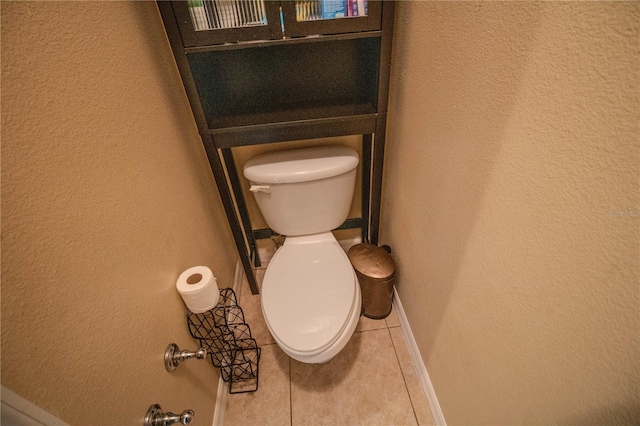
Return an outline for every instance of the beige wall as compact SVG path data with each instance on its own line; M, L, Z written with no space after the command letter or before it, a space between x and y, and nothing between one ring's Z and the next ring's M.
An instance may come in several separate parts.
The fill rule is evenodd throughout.
M398 290L448 424L596 424L637 422L640 417L639 234L640 3L602 2L411 2L399 4L397 17L381 240L392 246L400 274Z
M235 256L231 236L154 2L2 2L2 384L71 424L139 424L150 404L159 402L166 411L196 410L195 424L211 425L219 375L209 363L192 361L180 366L172 375L164 370L162 358L166 345L175 340L182 348L195 348L195 342L188 336L180 297L175 290L175 281L182 270L199 263L210 266L222 287L232 285Z
M393 247L399 271L399 291L447 421L451 424L604 423L638 418L638 308L639 217L606 215L609 210L638 212L638 200L639 5L628 3L507 3L409 2L398 5L381 240ZM182 305L173 285L179 272L194 264L209 264L223 286L231 285L234 259L231 238L154 3L66 3L2 2L2 384L72 424L138 424L151 402L175 413L193 407L197 424L210 424L218 376L208 364L191 361L169 375L162 367L162 352L170 341L193 348L182 319Z

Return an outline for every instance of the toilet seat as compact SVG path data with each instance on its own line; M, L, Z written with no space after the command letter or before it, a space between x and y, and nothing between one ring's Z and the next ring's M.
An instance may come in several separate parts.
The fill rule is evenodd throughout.
M269 263L262 285L262 309L268 327L276 340L291 356L305 358L321 353L331 347L343 334L348 324L351 329L355 309L359 318L360 294L356 276L349 260L331 232L308 236L288 237Z

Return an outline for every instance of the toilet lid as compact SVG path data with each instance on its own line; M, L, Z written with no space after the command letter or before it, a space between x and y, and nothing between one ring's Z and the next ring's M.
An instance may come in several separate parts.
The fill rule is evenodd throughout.
M312 353L320 351L332 344L341 334L350 316L356 296L356 281L353 269L346 255L337 242L323 242L287 245L280 247L270 262L265 275L262 288L262 310L271 331L280 342L294 351Z

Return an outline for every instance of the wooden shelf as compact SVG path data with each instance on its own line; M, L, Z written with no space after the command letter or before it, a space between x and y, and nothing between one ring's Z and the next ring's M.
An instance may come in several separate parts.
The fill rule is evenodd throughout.
M184 48L184 53L197 53L219 51L228 50L249 49L279 45L313 43L344 40L363 38L379 38L383 33L379 30L352 33L323 35L315 35L295 37L285 37L281 39L267 39L243 41L229 43L188 47Z
M376 110L373 104L369 103L346 103L341 103L325 105L311 106L307 104L298 104L280 105L276 108L270 108L263 111L240 111L223 116L218 116L211 120L209 127L212 133L216 133L216 130L231 128L238 128L250 126L270 125L284 123L298 123L306 121L313 120L375 114Z
M356 108L352 106L342 108L346 111L353 110L354 114L327 114L323 117L312 117L311 113L314 109L304 110L300 116L296 117L297 113L291 112L286 115L291 115L291 120L269 122L267 118L272 116L274 120L282 118L282 113L265 114L259 118L264 118L263 122L258 124L232 125L233 117L225 118L225 125L218 128L210 129L204 133L212 135L216 148L225 148L238 146L299 140L358 134L367 134L375 132L376 122L379 116L371 106L362 105L362 113L356 113ZM239 123L247 119L246 115L237 116ZM336 107L326 109L335 111Z

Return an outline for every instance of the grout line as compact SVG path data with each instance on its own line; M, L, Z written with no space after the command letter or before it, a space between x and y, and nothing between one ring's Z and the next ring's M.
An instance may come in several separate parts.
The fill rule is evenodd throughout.
M374 329L370 329L364 330L354 331L354 335L356 333L358 333L375 332L383 330L387 330L389 328L385 327L383 328Z
M404 371L401 364L396 346L393 338L391 334L390 328L386 328L393 347L396 358L401 374L405 388L406 393L409 399L416 423L418 425L420 424L417 415L413 400L409 391Z

